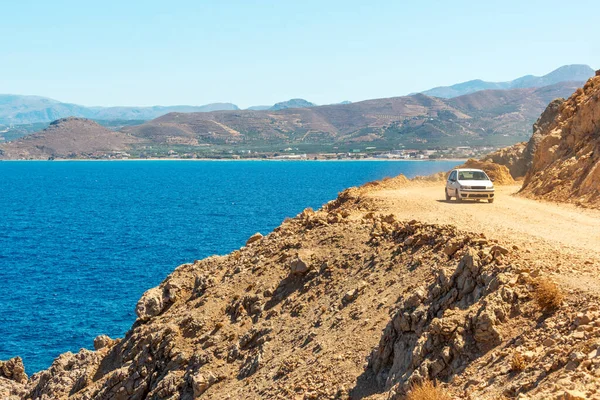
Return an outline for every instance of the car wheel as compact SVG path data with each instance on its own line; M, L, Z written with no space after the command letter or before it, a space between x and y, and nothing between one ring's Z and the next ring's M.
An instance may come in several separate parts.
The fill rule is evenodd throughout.
M451 200L451 196L448 194L448 190L446 188L445 191L445 197L446 201L450 201Z
M460 198L460 194L457 188L455 191L456 200L457 202L461 202L462 200L461 196Z
M488 201L489 203L493 203L494 201L494 199L493 198L489 198Z

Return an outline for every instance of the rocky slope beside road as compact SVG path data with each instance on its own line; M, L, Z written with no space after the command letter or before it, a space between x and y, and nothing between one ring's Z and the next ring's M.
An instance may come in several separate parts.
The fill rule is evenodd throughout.
M371 196L383 188L427 184L426 180L411 182L399 178L344 191L337 199L316 212L308 209L266 236L255 234L241 250L180 266L160 286L145 292L135 309L139 318L124 338L114 340L102 335L94 341L95 350L60 355L49 369L25 378L18 358L0 366L0 395L13 399L239 399L365 399L401 398L411 387L427 379L437 380L444 391L457 398L485 399L512 398L591 398L598 393L600 370L600 312L597 299L588 293L560 289L549 282L547 271L553 267L537 261L542 257L505 239L497 240L446 225L409 221L378 211L385 208Z
M541 129L541 137L534 155L532 165L527 174L521 193L531 197L575 203L594 208L600 208L600 74L587 82L583 88L576 91L568 100L561 104L555 118Z
M506 166L514 179L523 178L532 166L534 155L542 138L547 134L548 128L559 114L560 106L564 103L565 99L559 98L554 100L549 104L533 126L533 134L529 141L520 143L501 149L486 156L481 160Z

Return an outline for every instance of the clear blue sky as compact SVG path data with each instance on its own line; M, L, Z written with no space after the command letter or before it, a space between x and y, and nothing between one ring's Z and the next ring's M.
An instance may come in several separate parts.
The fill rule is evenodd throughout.
M319 104L395 96L476 78L488 80L508 80L527 74L542 75L564 64L582 63L600 69L599 26L600 2L588 0L572 2L547 0L463 1L356 1L352 0L254 1L245 0L117 1L20 0L3 2L0 27L0 93L34 94L85 105L199 105L214 102L233 102L241 107L273 103L295 97L301 97Z

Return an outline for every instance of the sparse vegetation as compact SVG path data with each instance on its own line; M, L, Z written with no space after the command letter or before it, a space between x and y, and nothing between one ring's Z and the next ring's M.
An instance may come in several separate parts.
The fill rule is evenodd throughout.
M516 372L520 372L524 370L526 366L526 362L524 358L519 352L515 352L512 356L510 363L511 371Z
M560 288L552 281L546 278L540 278L535 283L534 294L534 299L539 307L544 311L554 311L560 308L564 297Z
M407 397L407 400L452 400L452 397L440 387L433 382L428 380L426 380L421 383L412 387Z

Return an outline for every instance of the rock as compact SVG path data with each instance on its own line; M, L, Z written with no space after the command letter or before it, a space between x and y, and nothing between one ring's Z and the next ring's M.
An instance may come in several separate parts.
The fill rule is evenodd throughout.
M25 372L24 366L21 357L15 357L6 361L0 361L0 377L17 382L23 384L27 382L28 378Z
M556 342L555 340L549 337L549 338L544 339L544 341L542 343L544 346L549 347L553 346Z
M457 251L461 248L462 244L462 242L456 241L452 241L447 244L444 249L444 253L448 255L448 256L452 256Z
M342 302L346 304L351 302L355 300L358 296L359 295L359 291L356 287L355 289L352 289L346 292L342 299Z
M253 243L258 241L263 238L263 235L260 233L258 232L254 234L247 240L246 245L247 246Z
M588 396L584 393L578 390L565 390L561 398L560 396L559 399L564 400L589 400Z
M194 398L198 398L215 383L217 382L217 378L215 376L211 371L206 373L198 373L192 376L192 385L194 396Z
M106 335L98 335L94 340L94 348L95 350L99 350L103 348L108 347L113 345L115 341L108 336Z
M144 321L149 319L161 313L164 307L162 292L164 292L159 287L155 287L146 291L138 302L136 306L136 314L140 320Z
M310 268L308 263L306 262L298 256L293 260L291 261L290 266L290 271L292 274L299 275L304 274L309 271Z
M496 257L499 255L504 255L508 254L509 250L499 245L495 245L491 248L490 253Z

